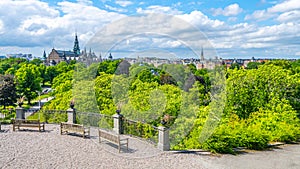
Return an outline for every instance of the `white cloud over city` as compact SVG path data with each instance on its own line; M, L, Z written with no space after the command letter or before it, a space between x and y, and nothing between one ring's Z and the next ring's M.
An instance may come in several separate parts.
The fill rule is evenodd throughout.
M77 2L63 1L58 1L54 3L36 0L28 0L16 1L9 0L5 1L0 1L0 55L4 55L10 53L28 52L37 55L42 54L44 48L49 54L51 47L67 50L72 49L73 45L75 30L79 38L81 49L83 49L85 45L96 33L109 24L122 18L136 14L140 15L162 13L175 16L194 26L206 36L211 44L215 47L220 57L250 57L254 56L259 57L298 57L300 52L300 3L296 0L292 0L280 1L275 4L270 4L264 8L248 10L245 5L235 2L220 6L208 7L204 9L200 8L208 2L198 4L199 8L192 8L188 10L184 10L183 3L174 2L170 5L162 4L150 4L138 2L121 0L111 1L101 1L79 0ZM160 41L151 41L158 46L174 48L181 46L178 41L169 39ZM139 29L140 25L148 23L134 23L128 27L118 27L115 31L125 35L128 30ZM190 36L191 44L197 43L196 37L193 37L193 32L178 32L176 25L168 30L173 33L181 33ZM109 40L115 40L113 33ZM143 46L140 42L135 44ZM149 44L149 39L145 39Z

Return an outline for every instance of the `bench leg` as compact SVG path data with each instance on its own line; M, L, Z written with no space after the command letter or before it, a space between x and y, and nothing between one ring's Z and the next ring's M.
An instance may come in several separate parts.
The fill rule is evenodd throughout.
M60 124L60 132L61 136L63 132L62 130L63 126L62 128L62 124Z

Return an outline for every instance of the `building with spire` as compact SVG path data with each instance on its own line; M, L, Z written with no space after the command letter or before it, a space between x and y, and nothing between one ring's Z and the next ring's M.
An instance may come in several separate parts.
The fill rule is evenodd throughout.
M204 56L203 47L201 47L201 61L204 61L205 60Z
M77 57L78 56L80 55L80 50L79 43L77 35L77 31L75 34L75 39L74 44L73 51Z
M75 37L73 51L69 50L70 51L62 50L57 50L53 48L49 55L48 56L46 60L46 64L49 65L55 65L62 61L64 61L68 62L72 60L77 60L79 59L80 51L79 43L77 35L77 33L75 33ZM44 54L45 56L45 53Z

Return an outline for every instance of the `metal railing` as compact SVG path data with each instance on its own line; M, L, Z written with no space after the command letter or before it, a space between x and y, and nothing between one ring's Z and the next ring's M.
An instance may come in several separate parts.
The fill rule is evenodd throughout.
M136 136L142 138L143 138L149 142L155 144L158 142L158 127L152 125L144 122L136 121L128 119L124 117L121 120L123 133L129 135ZM97 127L112 130L114 126L114 117L110 115L107 115L98 113L80 112L76 112L76 123L94 127ZM64 110L45 110L41 109L35 113L30 116L26 117L29 119L40 119L41 122L51 123L53 124L57 124L61 122L67 122L68 120L68 111Z
M130 120L123 117L122 121L123 133L126 134L135 136L140 137L145 139L151 143L156 144L158 141L158 127L152 125L144 122Z
M90 126L103 128L108 129L112 129L113 127L113 123L114 121L112 116L98 113L79 112L76 112L76 116L77 122L78 123Z

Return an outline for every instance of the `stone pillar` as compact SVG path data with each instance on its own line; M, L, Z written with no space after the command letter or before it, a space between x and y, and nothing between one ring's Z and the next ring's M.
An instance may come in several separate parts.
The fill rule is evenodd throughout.
M24 108L20 107L17 107L16 110L16 119L25 119L25 113Z
M169 132L169 129L163 126L159 126L158 129L159 133L158 138L158 147L157 145L158 149L159 149L163 151L167 151L170 150Z
M123 134L123 115L116 113L118 114L113 115L114 121L114 126L113 131L114 131L118 134Z
M75 109L70 108L67 110L68 118L68 123L75 124L76 122L76 113Z

